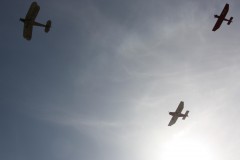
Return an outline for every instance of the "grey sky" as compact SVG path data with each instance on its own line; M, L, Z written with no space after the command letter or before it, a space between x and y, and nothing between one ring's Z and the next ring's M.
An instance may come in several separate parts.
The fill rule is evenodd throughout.
M185 0L181 1L175 0L124 0L120 1L114 0L61 0L37 1L41 8L36 21L45 23L48 19L52 19L52 27L49 33L45 34L43 29L35 27L32 40L27 42L22 36L22 24L18 18L24 17L32 1L24 0L20 2L3 0L0 9L2 15L0 53L0 98L0 159L7 160L80 160L173 160L174 156L181 160L197 159L214 160L238 160L240 156L239 150L240 142L239 118L240 58L239 51L240 27L240 2L236 0L228 1L230 8L227 18L234 16L233 23L229 26L224 23L216 33L211 31L216 20L212 15L220 13L226 2L218 0L209 1ZM167 127L170 117L167 111L174 111L181 100L185 102L184 110L190 110L189 117L184 121L180 120L172 127Z

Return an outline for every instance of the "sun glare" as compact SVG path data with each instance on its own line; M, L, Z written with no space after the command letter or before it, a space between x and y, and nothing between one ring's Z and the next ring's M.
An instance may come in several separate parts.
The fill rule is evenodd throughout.
M165 145L161 156L162 157L161 160L204 160L214 160L210 146L206 143L198 139L188 138L184 138L180 136L180 137L175 138L169 142Z

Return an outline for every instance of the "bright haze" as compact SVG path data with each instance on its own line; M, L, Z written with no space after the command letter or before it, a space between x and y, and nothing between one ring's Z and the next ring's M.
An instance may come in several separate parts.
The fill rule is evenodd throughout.
M44 28L34 27L31 41L25 40L22 35L23 25L19 20L20 17L24 18L32 1L27 0L15 1L2 0L0 11L1 15L0 58L0 160L160 160L239 160L240 132L239 124L240 102L240 0L229 1L213 0L115 0L38 0L41 8L36 20L45 24L48 19L52 20L52 27L48 34L44 33ZM216 20L213 15L220 14L226 2L230 7L226 18L234 17L231 25L224 24L215 32L211 32ZM189 116L184 121L180 118L172 127L167 126L171 118L168 112L175 111L180 101L184 101L185 106L183 112L190 110Z

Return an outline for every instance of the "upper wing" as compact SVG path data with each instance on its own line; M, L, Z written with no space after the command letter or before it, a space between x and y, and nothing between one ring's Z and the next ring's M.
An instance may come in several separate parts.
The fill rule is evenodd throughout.
M36 18L38 13L40 9L40 7L36 2L32 2L32 3L29 9L25 18L27 20L34 20Z
M170 121L168 125L169 126L173 125L174 123L175 125L176 120L177 122L178 116L173 116Z
M182 101L181 100L180 104L179 104L177 109L176 109L175 113L181 113L184 107L184 102Z

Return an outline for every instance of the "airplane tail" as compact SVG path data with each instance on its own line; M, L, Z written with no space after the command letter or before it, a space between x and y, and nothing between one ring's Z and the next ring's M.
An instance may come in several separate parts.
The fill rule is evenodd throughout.
M233 19L233 17L232 17L229 19L227 24L230 25Z
M184 117L181 119L185 120L186 116L187 118L188 116L189 111L186 111Z
M49 31L51 27L51 22L52 21L48 20L45 26L45 31L46 33L49 32Z

